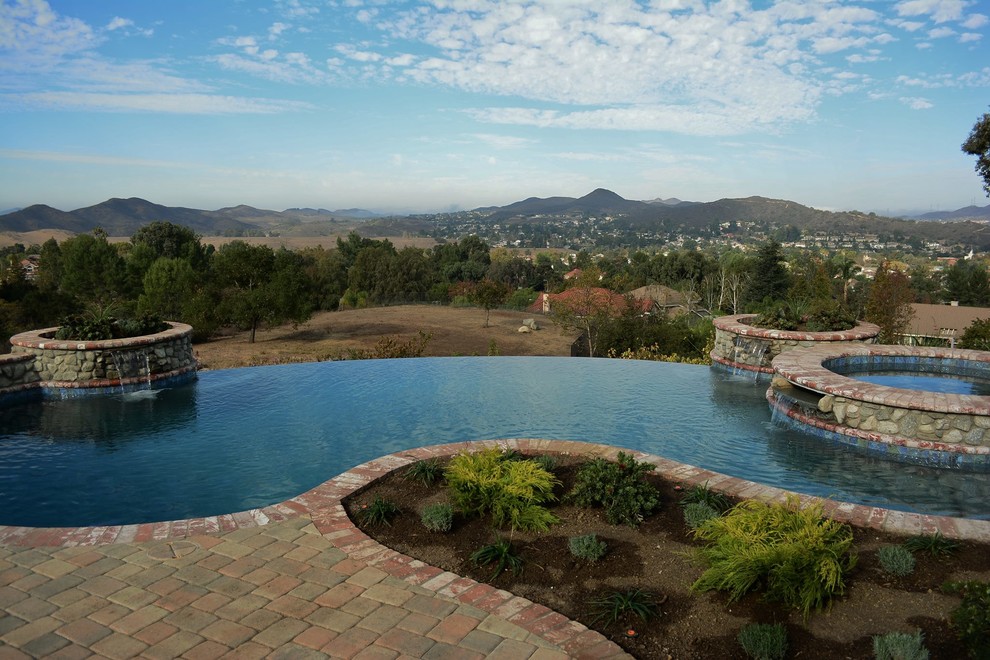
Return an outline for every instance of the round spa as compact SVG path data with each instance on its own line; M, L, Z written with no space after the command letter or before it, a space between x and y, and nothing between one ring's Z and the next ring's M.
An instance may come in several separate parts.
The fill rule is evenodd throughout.
M777 356L792 350L826 344L832 348L874 343L880 331L879 326L862 321L849 330L824 332L792 331L757 327L748 323L757 317L753 313L719 317L714 320L715 332L715 344L711 354L713 367L736 373L748 373L757 378L769 379L773 374L772 360Z
M817 346L783 353L773 360L774 375L767 396L776 420L817 436L897 460L935 466L990 471L990 353L971 350L880 345L855 346Z

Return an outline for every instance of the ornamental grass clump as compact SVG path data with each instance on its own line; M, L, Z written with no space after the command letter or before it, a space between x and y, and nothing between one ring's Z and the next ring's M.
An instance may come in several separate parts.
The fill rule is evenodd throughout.
M731 507L731 503L726 496L711 489L707 483L695 485L685 491L680 500L680 505L686 508L689 504L702 503L707 505L719 514L723 513Z
M886 545L878 549L877 554L878 561L885 572L891 575L899 577L910 575L914 570L916 564L915 559L910 550L900 545Z
M749 624L741 629L737 638L747 657L756 660L781 660L785 657L788 646L787 632L784 624Z
M691 502L683 507L683 513L685 524L693 530L697 529L710 519L718 517L720 513L705 502Z
M919 630L914 633L893 632L873 637L873 652L875 660L929 660L929 651L923 646L923 633Z
M742 501L724 515L709 520L694 531L695 537L707 543L699 552L709 566L691 588L696 591L720 590L729 592L730 600L737 600L750 591L762 585L768 600L778 601L801 610L806 619L812 610L824 607L834 595L844 593L844 575L856 564L856 556L851 552L853 533L849 526L823 517L821 504L802 508L795 497L784 504L769 504L753 500Z
M635 527L660 506L660 495L658 490L645 479L645 475L656 467L648 462L637 462L631 455L619 452L616 462L595 458L583 464L577 472L575 485L568 497L578 506L589 507L597 505L604 507L606 519L610 524L625 524Z
M450 460L445 470L445 475L451 500L456 509L468 515L491 515L493 526L497 528L508 526L513 530L546 531L559 520L543 505L556 499L552 491L560 482L550 473L531 460L510 460L498 447L473 453L462 453Z
M412 464L404 474L405 480L411 480L418 481L426 486L431 486L439 480L443 474L443 467L438 458L432 458L430 459L420 460Z
M652 593L638 588L625 591L615 591L604 597L589 602L597 615L592 619L592 625L605 618L609 624L614 624L622 617L628 614L633 614L645 622L659 615L660 611L659 606L661 601Z
M607 550L606 542L599 540L595 534L584 535L574 536L569 538L568 547L572 555L578 558L583 559L589 562L594 562L604 556Z
M451 505L446 503L436 503L425 506L422 510L420 516L422 524L430 531L446 533L452 528L453 514L453 509Z
M399 514L399 510L398 506L389 500L376 496L372 502L363 506L359 511L359 515L362 524L369 526L389 525L392 518Z
M940 532L937 531L933 534L916 536L909 539L903 544L905 548L913 552L927 552L934 557L946 557L954 553L959 547L958 543L944 537Z
M514 575L518 575L521 571L523 566L523 560L513 547L510 540L496 536L495 542L481 547L471 555L470 559L478 566L485 566L494 563L496 568L490 579L493 580L507 568L511 570Z

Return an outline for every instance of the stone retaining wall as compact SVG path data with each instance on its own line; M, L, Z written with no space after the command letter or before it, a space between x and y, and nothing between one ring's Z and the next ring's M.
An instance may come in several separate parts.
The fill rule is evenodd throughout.
M851 330L830 332L812 332L790 331L762 328L750 325L746 322L757 317L751 314L718 317L714 320L715 330L715 344L711 354L713 365L732 370L743 370L768 377L773 374L772 360L782 353L800 348L814 346L826 343L832 346L840 346L850 344L873 344L881 328L871 323L861 322Z
M50 328L18 334L11 338L12 351L10 355L0 357L0 395L32 388L66 388L70 389L136 387L145 386L153 382L196 372L197 363L192 346L192 326L170 322L167 330L151 335L103 341L67 341L53 339L58 328Z

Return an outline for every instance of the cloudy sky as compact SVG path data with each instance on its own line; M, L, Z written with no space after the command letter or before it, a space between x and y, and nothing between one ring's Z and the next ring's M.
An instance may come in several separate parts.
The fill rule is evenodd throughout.
M115 197L140 197L162 204L214 209L242 203L272 209L300 206L419 212L507 204L530 196L583 195L600 186L631 199L676 198L699 201L754 195L788 199L819 208L885 212L941 210L989 203L961 143L990 103L990 4L984 0L796 0L773 2L677 0L435 0L431 2L375 0L99 0L0 0L0 209L44 203L67 211Z

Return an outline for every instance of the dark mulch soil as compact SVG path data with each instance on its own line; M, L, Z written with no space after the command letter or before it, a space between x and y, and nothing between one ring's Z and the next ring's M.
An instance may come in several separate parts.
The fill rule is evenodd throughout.
M691 554L698 547L683 520L679 486L650 475L663 497L661 510L636 528L608 524L601 511L558 504L552 510L562 521L543 534L515 532L511 540L526 564L518 576L507 570L493 580L491 567L478 568L468 559L473 552L495 539L489 520L455 517L453 530L445 534L428 532L420 521L419 510L428 503L448 501L443 484L428 487L404 478L402 469L374 483L344 503L353 520L360 522L355 512L378 496L398 504L402 512L388 525L362 529L380 543L429 564L501 588L547 606L601 632L638 658L719 658L744 657L736 635L749 622L786 624L791 658L872 658L872 635L895 631L912 632L920 627L932 659L967 657L948 620L960 598L943 593L941 585L948 580L967 579L990 580L990 546L966 542L948 559L916 553L916 570L906 578L892 578L881 570L875 553L878 547L902 542L906 539L869 530L855 530L858 563L847 579L847 590L827 611L813 613L806 622L799 612L763 600L753 592L737 602L729 602L723 592L695 593L689 589L705 568ZM645 623L634 618L610 624L592 622L596 615L588 602L614 592L640 588L662 598L661 615ZM608 555L593 565L572 556L568 549L569 537L594 533L608 544ZM554 474L562 481L559 496L570 490L580 458L564 456ZM638 635L631 639L624 632L634 628Z

